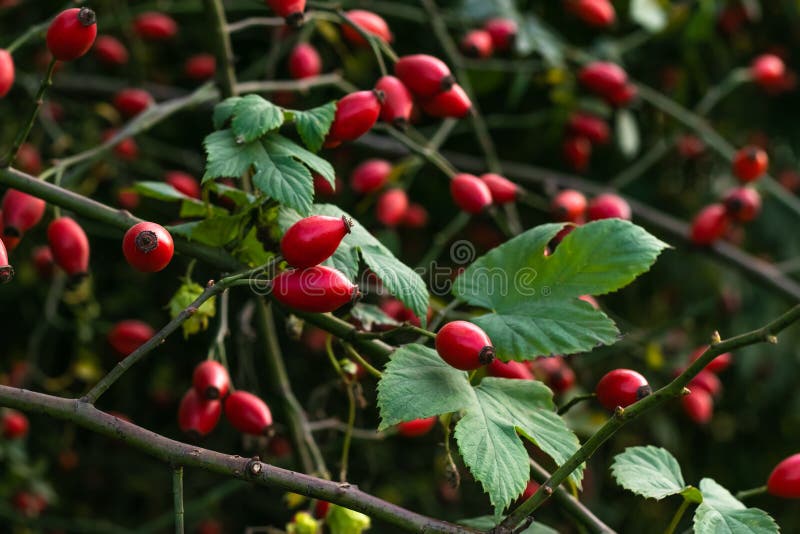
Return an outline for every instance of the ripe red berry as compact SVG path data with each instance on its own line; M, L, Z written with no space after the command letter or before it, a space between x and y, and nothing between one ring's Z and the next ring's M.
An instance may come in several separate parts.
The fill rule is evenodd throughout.
M384 96L384 100L382 105L380 118L385 122L390 123L397 127L402 129L406 127L410 121L414 105L413 98L411 94L404 84L395 76L387 75L379 79L375 86L376 90L383 92Z
M41 221L45 211L46 205L45 201L14 189L9 189L4 196L2 204L3 230L4 236L15 237L21 237L23 233L32 228Z
M758 215L761 208L761 198L759 194L755 189L747 187L740 187L731 191L725 196L724 201L725 208L730 218L739 222L749 222L755 219Z
M230 381L228 373L225 367L218 362L211 360L207 360L197 365L193 373L193 387L198 396L204 399L213 400L224 398L227 394L229 389Z
M622 198L614 194L609 193L600 195L590 201L587 207L587 214L588 220L592 221L601 219L616 218L627 220L631 220L631 209L627 202Z
M42 169L42 162L40 154L37 148L33 145L29 143L23 143L19 148L16 156L14 165L21 171L34 176L39 174Z
M508 203L514 202L516 198L519 189L518 186L503 176L493 173L488 173L480 176L480 179L486 184L490 191L493 203L498 205Z
M494 377L498 377L511 379L534 380L534 376L528 367L524 364L520 362L514 361L503 362L498 359L494 359L487 367L487 375Z
M118 354L124 358L132 353L156 334L155 330L145 322L137 320L124 320L115 324L108 333L107 338L109 344Z
M733 171L735 175L741 182L746 183L754 181L759 178L767 172L769 161L767 153L759 147L751 145L742 148L735 154L733 162Z
M777 56L772 54L766 54L756 57L750 67L750 75L755 83L765 89L770 89L779 87L783 84L786 72L783 60Z
M133 138L128 137L118 141L113 150L116 156L125 161L133 161L137 159L139 151L138 146ZM116 130L111 129L106 131L102 134L101 138L103 142L107 142L117 134Z
M94 48L94 53L98 60L103 63L110 66L121 66L127 64L129 59L129 54L123 43L113 36L107 35L102 35L97 38Z
M16 439L21 438L27 435L29 427L29 422L27 417L22 413L15 410L7 410L3 415L0 424L0 428L2 428L2 434L5 439Z
M708 245L723 237L729 226L730 220L725 208L722 204L713 204L706 207L697 214L692 223L690 230L690 238L692 242L697 245Z
M303 269L292 269L284 271L274 278L272 282L272 293L276 300L290 308L310 312L322 313L331 312L352 301L360 295L358 288L342 273L334 268L319 265Z
M352 226L352 221L343 216L335 217L317 215L304 218L298 221L287 230L280 242L281 252L288 263L292 266L300 269L317 265L332 256L345 236L349 233Z
M84 231L76 221L68 217L61 217L51 222L47 232L49 245L56 263L70 276L82 276L88 273L90 250L89 241Z
M596 387L596 392L598 400L602 406L611 411L619 407L625 408L633 404L639 400L651 394L652 390L647 381L642 375L635 371L627 369L616 369L609 372L601 378Z
M720 373L729 367L732 361L732 353L723 353L712 360L704 369L713 373ZM708 345L697 348L690 358L690 362L694 362L708 349Z
M435 347L437 352L443 360L454 368L467 371L477 369L492 362L495 357L495 350L489 337L482 329L472 323L458 320L448 323L440 329L435 338Z
M495 18L487 21L484 25L484 29L489 33L492 40L492 44L494 49L500 52L508 52L512 47L518 31L517 23L513 19L503 18Z
M351 187L357 194L367 194L379 190L387 181L392 171L392 166L390 162L380 159L371 159L365 161L356 167L351 175L350 182Z
M165 175L165 182L172 186L177 191L191 198L200 199L202 195L201 186L196 178L182 171L168 171Z
M470 57L479 58L487 58L491 56L493 52L493 47L492 38L488 31L481 29L476 29L470 31L463 36L460 45L464 54Z
M441 118L462 118L466 116L472 108L472 104L467 94L460 85L454 84L449 90L443 91L430 98L421 101L421 106L424 112L432 117Z
M694 377L689 383L687 387L692 391L698 390L698 389L706 392L713 397L717 397L722 391L722 384L719 378L713 373L707 370L703 370Z
M407 322L415 326L419 327L421 323L419 318L399 300L395 298L389 298L380 303L380 307L382 311L391 318L399 322L403 323Z
M224 404L225 414L232 426L239 431L246 434L259 435L263 435L272 424L272 416L269 408L266 403L256 396L250 393L241 390L232 393L225 399Z
M454 85L455 81L448 66L441 60L432 56L423 54L419 54L401 57L395 65L395 74L412 93L421 98L430 98L443 91L447 91Z
M216 60L215 55L204 53L194 55L187 59L184 66L184 72L187 77L193 80L200 81L204 81L214 77L216 72Z
M616 14L613 5L607 0L574 0L572 7L572 11L584 22L593 27L604 28L612 25L616 19Z
M316 173L313 173L313 181L315 194L325 197L335 196L340 189L341 184L339 178L336 176L335 186L330 184L327 179Z
M713 398L708 392L699 388L697 388L681 399L683 409L687 416L694 422L701 425L708 423L713 418Z
M631 103L638 95L638 90L635 85L627 84L611 91L607 94L604 97L609 104L615 107L620 108L624 107Z
M581 192L574 190L563 190L554 197L551 203L551 211L554 219L558 221L569 222L580 224L583 222L587 206L587 199Z
M359 91L347 95L339 100L335 116L327 137L326 146L331 147L338 146L341 142L355 140L370 130L380 117L382 93L375 91Z
M565 139L562 146L563 155L566 161L573 170L577 172L584 172L588 167L592 150L591 142L587 138L579 136L570 136Z
M33 264L39 278L45 280L49 280L55 272L55 264L51 249L45 245L35 247L31 255ZM2 258L0 253L0 263L2 263ZM0 272L0 279L2 278L2 274Z
M307 43L300 43L291 50L288 61L288 67L290 75L294 79L302 79L314 77L320 74L322 67L322 61L320 56L316 49L311 45Z
M439 417L433 416L427 418L417 419L400 423L397 426L398 435L408 438L418 437L427 434L436 424Z
M145 12L138 16L134 21L133 28L137 35L144 40L155 41L162 41L170 39L176 35L178 31L178 26L174 19L165 13L159 12Z
M588 90L601 96L606 97L624 88L628 82L628 78L626 72L616 64L609 62L596 61L584 66L580 71L578 77L579 82Z
M393 42L393 35L388 25L384 19L378 15L372 12L364 10L351 10L346 13L349 19L365 32L374 36L387 43ZM367 47L368 43L359 33L347 23L342 23L342 30L343 35L347 41L356 46Z
M190 434L195 440L208 434L215 428L219 421L222 411L222 403L218 400L207 400L199 395L194 388L190 388L183 397L180 404L178 412L178 420L180 431Z
M284 18L289 26L298 26L303 20L303 15L306 5L306 0L266 0L266 4L280 17Z
M386 191L379 197L376 206L376 217L384 226L393 227L401 223L408 209L409 203L408 197L405 191L401 189L394 188Z
M139 193L132 189L122 189L117 192L117 205L123 209L130 211L138 207L140 200Z
M88 52L95 40L97 33L96 17L93 10L85 8L73 8L63 11L53 19L48 29L46 37L47 46L54 59L62 61L69 61L79 58Z
M15 78L15 69L13 59L10 53L4 49L0 49L0 98L5 97L8 93L13 85Z
M123 253L128 263L134 268L143 272L157 272L163 270L171 261L174 251L174 245L172 237L166 229L156 223L148 222L141 222L130 228L124 236L122 245Z
M114 107L126 118L131 118L141 113L154 103L153 97L146 91L142 89L129 88L119 91L115 96L113 102Z
M15 272L14 268L9 264L8 253L4 242L0 239L0 284L4 284L9 282L13 279Z
M569 118L568 129L571 134L584 137L594 144L607 144L611 138L610 130L606 122L601 118L585 113L575 113Z
M32 518L38 517L47 507L48 503L45 497L40 494L27 491L19 491L14 494L11 500L14 507L18 512L27 517Z
M427 209L423 206L417 203L410 203L402 219L401 223L405 228L420 229L426 227L428 222L429 216Z
M479 178L470 174L462 173L455 176L450 183L450 192L454 202L459 208L468 213L472 214L476 214L481 212L492 204L492 196L489 187Z
M576 378L573 370L561 356L537 358L529 363L531 370L535 373L536 377L542 381L556 393L561 394L565 392L574 386Z
M800 452L787 458L782 461L774 468L769 477L767 483L768 493L777 497L797 499L800 498Z

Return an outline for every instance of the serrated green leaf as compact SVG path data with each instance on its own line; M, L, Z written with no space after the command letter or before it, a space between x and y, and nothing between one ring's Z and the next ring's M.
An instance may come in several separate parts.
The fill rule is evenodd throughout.
M378 385L378 405L381 416L380 430L404 421L459 411L464 413L455 428L455 437L464 462L489 495L492 503L497 511L503 510L523 492L530 477L529 458L521 439L527 439L551 456L559 464L563 464L579 447L578 439L555 412L551 391L540 382L497 378L484 378L479 386L472 388L466 373L455 369L444 362L435 351L422 345L411 344L400 348L393 353ZM582 467L573 473L573 482L579 484L582 471Z
M455 282L453 294L472 305L485 308L494 312L475 319L490 336L500 358L522 360L544 355L587 351L599 344L609 344L615 341L618 333L614 324L603 313L577 301L581 295L599 295L618 290L649 269L659 254L667 245L632 223L617 218L593 222L577 228L564 238L552 255L544 256L545 247L564 225L548 224L534 228L495 248L474 262Z
M659 32L665 28L668 22L667 13L658 0L632 0L629 9L631 19L650 32L655 33Z
M231 123L231 127L237 139L247 143L255 141L269 132L278 128L283 124L284 118L282 109L258 95L251 94L240 98L236 103L233 110L233 119Z
M233 201L237 207L248 206L256 202L256 196L237 188L228 186L217 182L210 181L208 187L211 191L222 197L228 198Z
M401 323L388 316L381 308L373 304L357 303L352 307L350 312L353 318L357 320L361 323L362 328L369 331L374 325L389 326L400 326Z
M182 218L206 218L210 216L224 216L228 215L228 211L223 208L211 204L207 205L201 201L191 198L187 198L182 201L179 216Z
M172 185L164 182L148 181L141 181L134 184L134 190L143 196L167 202L176 202L192 198L175 189Z
M295 125L298 133L308 149L314 152L318 152L322 146L333 122L337 105L336 100L322 106L305 111L293 111Z
M238 178L248 171L263 150L262 146L257 143L237 143L233 130L222 130L209 134L204 141L204 145L207 156L206 170L202 182L216 178L225 177Z
M254 186L285 206L290 207L305 215L309 213L313 199L313 179L308 169L298 161L288 156L272 154L266 149L255 162L256 171L252 178Z
M290 140L277 134L270 134L263 139L264 146L271 154L287 156L294 158L302 162L313 171L319 174L330 184L335 187L336 176L332 165L327 161L307 150Z
M336 206L327 204L315 204L310 211L314 214L331 216L339 218L343 216L353 221L350 234L346 236L332 257L327 260L324 264L337 268L353 280L359 273L359 258L363 259L364 262L381 281L388 292L403 302L420 320L423 325L426 323L429 297L426 285L418 273L400 261L380 242L347 213ZM300 215L290 210L281 210L278 223L283 232L300 219Z
M224 127L226 123L233 115L235 107L242 97L229 97L215 106L212 119L214 128L218 130Z
M671 495L680 494L687 489L680 467L676 459L665 449L653 446L628 447L624 452L617 455L611 467L612 473L617 483L626 489L644 497L659 500Z
M695 512L693 521L695 534L777 534L780 530L778 525L770 515L761 509L753 508L748 508L734 497L729 491L710 478L704 478L700 483L700 490L703 495L703 501Z
M258 232L254 226L235 248L230 253L238 260L250 267L266 264L269 260L273 258L274 254L264 249L264 245L259 240L257 236Z
M247 213L227 216L217 216L206 220L181 224L167 227L169 231L174 234L180 235L188 239L212 246L225 246L236 240L239 236L245 222L251 215Z
M497 526L502 521L503 517L491 516L483 516L475 518L463 519L458 521L459 524L470 527L487 531ZM533 522L524 530L522 530L520 534L558 534L558 531L551 528L541 523Z

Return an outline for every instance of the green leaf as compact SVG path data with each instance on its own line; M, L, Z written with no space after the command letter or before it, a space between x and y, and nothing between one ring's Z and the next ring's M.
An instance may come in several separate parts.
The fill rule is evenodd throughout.
M223 177L239 178L249 170L263 149L258 143L237 143L234 133L230 130L222 130L209 134L204 141L204 145L207 156L206 170L203 178L203 182L216 178Z
M238 238L245 222L249 219L250 214L248 213L225 216L217 216L206 220L181 224L168 227L170 232L207 245L220 247L228 245Z
M631 19L650 32L655 33L659 32L665 28L668 21L666 12L658 0L632 0L629 9Z
M404 421L459 411L464 413L455 428L455 436L461 456L473 475L483 486L496 510L503 510L523 492L530 477L529 457L521 438L525 438L536 445L561 465L579 449L579 441L555 412L551 391L540 382L497 378L484 378L478 387L471 387L466 373L455 369L444 362L434 350L418 344L411 344L394 351L378 385L378 405L381 416L380 430ZM572 481L579 485L582 467L573 472Z
M219 195L219 196L231 199L237 207L248 206L256 202L256 196L240 189L216 182L210 181L208 187L209 189Z
M639 152L640 146L640 135L638 126L635 118L632 112L627 109L622 109L617 111L615 120L616 124L615 128L616 132L617 143L621 152L626 158L631 159Z
M171 299L168 305L170 316L173 320L185 309L191 305L204 291L203 287L189 280L185 280L181 286ZM210 319L214 317L216 313L215 298L211 298L202 304L192 316L182 323L182 327L184 338L207 329L209 324Z
M277 201L296 210L302 214L308 214L312 204L314 191L313 186L313 179L308 169L298 161L290 157L281 155L274 155L266 150L261 153L259 158L255 163L256 173L252 176L253 185Z
M134 184L134 190L146 197L167 202L175 202L192 198L175 189L172 185L164 182L148 181L141 181Z
M617 455L611 467L612 473L618 484L626 489L644 497L659 500L671 495L679 494L685 491L687 487L677 460L665 449L653 446L628 447L624 452Z
M400 326L401 323L388 316L380 307L372 304L356 303L351 309L351 314L353 318L358 320L361 324L363 329L369 331L374 325L389 326Z
M273 253L265 250L263 245L257 236L258 230L254 226L241 241L231 252L234 257L240 261L251 267L266 264L274 255Z
M258 139L267 133L280 127L283 123L284 117L282 109L258 95L251 94L243 97L235 104L233 111L232 129L238 140L248 143Z
M371 521L369 517L362 513L339 506L335 504L331 504L330 509L326 518L326 523L332 534L360 534L371 527Z
M305 111L293 111L295 125L298 133L308 149L314 152L318 152L322 146L335 117L336 105L336 100L322 106Z
M480 517L459 520L458 523L466 526L487 531L497 526L502 521L503 517L491 516L482 516ZM558 534L558 531L538 522L534 522L524 530L522 530L520 534Z
M753 508L748 508L734 497L729 491L710 478L704 478L700 483L700 490L703 495L703 502L698 506L694 516L694 534L777 534L780 530L778 525L770 515L761 509Z
M241 99L241 97L229 97L215 106L213 114L213 121L214 129L220 130L233 115L235 107Z
M616 341L618 333L615 325L606 315L577 299L582 295L600 295L620 289L648 270L662 250L668 246L632 223L618 219L609 219L590 223L577 228L564 238L552 255L544 256L545 247L564 225L548 224L534 228L495 248L477 260L456 279L452 293L472 305L489 309L492 313L472 319L489 334L501 359L526 360L541 355L582 352L601 344L610 344Z
M179 216L182 218L205 218L211 216L228 216L228 211L223 208L211 204L207 205L201 201L191 198L187 198L182 201Z
M330 184L335 187L336 178L334 169L329 162L301 147L292 141L286 138L276 134L272 134L265 137L263 141L265 147L271 154L288 156L296 159L302 162L313 171L321 175Z
M418 273L400 261L380 242L348 214L336 206L325 204L317 204L312 207L312 214L325 215L339 218L345 216L353 221L350 234L346 236L332 257L324 263L345 273L351 280L359 274L359 256L383 283L384 287L394 296L401 300L425 325L427 314L429 297L426 285ZM283 209L280 214L278 222L283 232L300 219L300 215L290 210Z

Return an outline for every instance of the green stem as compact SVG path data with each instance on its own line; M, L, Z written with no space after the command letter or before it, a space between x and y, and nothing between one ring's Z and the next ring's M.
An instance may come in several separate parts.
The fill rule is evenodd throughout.
M690 503L689 499L684 499L681 504L672 518L669 524L663 534L673 534L675 531Z
M596 393L589 393L572 397L568 402L558 409L558 415L562 415L569 411L573 407L578 404L582 402L596 398Z
M384 130L408 148L412 152L422 157L430 163L434 165L448 177L453 178L457 173L454 167L440 154L434 149L425 147L414 141L405 134L391 127L383 127Z
M221 484L216 484L213 488L200 498L184 503L184 516L191 518L194 514L198 515L205 514L209 507L220 502L225 498L234 493L242 490L250 486L239 480L231 480ZM156 534L166 531L170 525L174 524L174 512L171 511L143 524L137 525L136 530L136 534Z
M48 65L47 70L36 95L33 109L29 115L26 123L17 136L12 146L6 155L0 166L4 167L8 167L12 165L22 144L25 142L31 130L43 103L44 96L47 90L52 84L52 77L57 61L54 57Z
M352 441L353 429L355 424L356 408L356 402L355 395L353 390L355 385L349 382L345 384L348 401L348 416L343 443L341 456L339 480L343 483L347 481L347 475L349 458L350 446Z
M631 165L611 179L609 183L612 188L620 190L642 177L672 149L674 142L669 142L663 139L659 139L655 144L651 146L647 152Z
M216 42L215 44L218 67L218 74L223 98L228 98L236 95L236 77L234 67L234 60L230 37L227 30L228 26L223 5L222 0L204 0L204 5L214 29Z
M350 355L354 359L361 365L363 366L366 371L375 377L379 379L382 377L382 373L368 362L349 344L345 342L344 346L346 350Z
M184 514L183 491L183 466L178 466L173 468L173 499L174 507L175 529L175 534L184 534Z
M748 69L740 68L731 71L723 81L709 90L695 107L695 112L700 115L705 116L724 98L739 86L750 79Z
M264 27L262 26L280 28L285 26L285 19L278 17L251 17L227 24L227 33L230 34L252 27Z
M735 496L738 500L745 500L755 496L761 495L767 492L767 485L758 487L747 490L743 490L737 493Z
M341 88L343 92L350 92L355 89L344 79L340 73L335 72L299 80L280 80L258 81L242 82L237 84L236 89L237 93L269 93L283 91L306 91L313 88L320 87L332 86Z
M34 26L32 26L5 48L6 51L13 55L17 48L23 45L31 39L39 34L48 28L51 22L51 18Z

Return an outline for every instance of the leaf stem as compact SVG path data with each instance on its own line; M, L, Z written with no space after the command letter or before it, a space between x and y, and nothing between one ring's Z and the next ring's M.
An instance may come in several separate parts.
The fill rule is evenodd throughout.
M223 97L226 98L236 96L236 76L234 66L234 57L223 4L222 0L204 0L204 5L214 29L216 42L215 43L218 66L219 80Z
M765 485L754 488L737 492L735 496L738 500L744 500L766 493L768 489L766 485Z
M48 65L45 76L43 78L38 91L35 97L34 106L28 117L26 122L18 134L12 146L6 155L0 166L5 167L11 166L16 158L20 147L26 140L31 130L43 103L44 96L47 90L52 84L52 78L57 61L54 57Z
M351 445L356 413L356 401L353 389L355 385L346 381L345 385L348 401L348 417L346 425L346 429L343 441L340 465L340 470L339 479L342 483L346 482L349 458L350 446Z
M675 531L690 503L689 500L684 498L681 504L672 518L669 524L663 534L673 534Z
M578 395L571 398L568 402L558 409L558 415L562 415L568 412L571 408L580 403L589 400L594 399L597 395L594 393L588 393L586 394Z
M343 343L346 350L350 355L354 359L361 365L363 366L366 371L375 377L379 379L382 377L382 373L368 362L348 343Z

